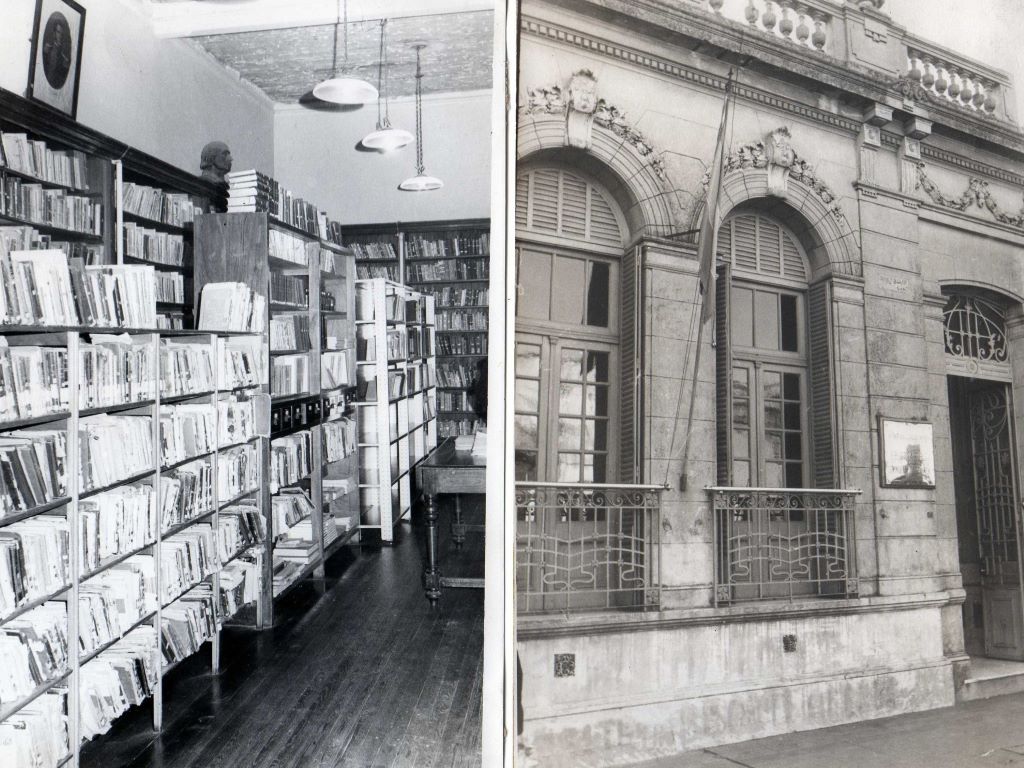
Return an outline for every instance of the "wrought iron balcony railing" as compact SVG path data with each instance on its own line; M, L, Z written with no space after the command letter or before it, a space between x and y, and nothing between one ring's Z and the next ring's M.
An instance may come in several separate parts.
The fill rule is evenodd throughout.
M632 609L657 608L660 600L659 585L661 506L662 487L646 485L549 483L516 482L517 527L516 562L518 609L519 613L535 613L611 609Z
M710 487L708 491L713 503L715 568L714 604L753 600L790 599L801 597L849 597L857 594L854 500L859 490Z

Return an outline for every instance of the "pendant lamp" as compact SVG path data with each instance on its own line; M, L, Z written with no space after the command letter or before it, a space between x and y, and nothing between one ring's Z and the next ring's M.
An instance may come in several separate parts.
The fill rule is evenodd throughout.
M387 88L388 84L388 69L386 35L387 19L382 19L381 24L379 62L378 87L380 95L377 102L378 115L376 125L376 130L367 135L362 141L362 145L368 148L377 150L383 153L403 148L413 141L413 136L407 130L391 127L389 116ZM383 100L383 114L380 106Z
M417 175L404 180L399 186L399 190L418 192L435 190L442 187L443 183L440 179L425 174L425 167L423 161L422 121L422 90L421 49L426 47L426 43L415 43L412 47L416 48L417 61L415 91L416 125Z
M313 95L320 100L345 105L360 105L378 98L377 89L362 79L344 76L348 68L348 29L347 0L339 0L338 19L335 23L332 61L332 72L331 77L317 84L313 89ZM339 25L344 27L344 59L342 69L343 76L339 77L337 65L338 31ZM344 16L342 25L342 13Z

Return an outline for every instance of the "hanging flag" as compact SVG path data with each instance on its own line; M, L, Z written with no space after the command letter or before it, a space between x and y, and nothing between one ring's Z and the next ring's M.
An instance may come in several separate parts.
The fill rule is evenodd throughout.
M722 116L710 171L710 180L707 188L705 210L699 232L699 276L702 305L701 317L700 321L702 326L713 314L713 302L710 297L716 255L718 230L721 223L719 212L719 197L721 189L722 171L725 155L725 148L734 80L734 71L730 69L726 85Z

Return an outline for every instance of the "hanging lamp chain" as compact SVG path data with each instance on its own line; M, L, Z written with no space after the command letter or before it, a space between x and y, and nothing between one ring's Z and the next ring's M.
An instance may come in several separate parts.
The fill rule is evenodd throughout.
M378 117L376 127L378 131L391 128L389 113L387 92L388 88L388 72L386 36L387 19L381 19L381 28L379 57L378 86L380 93L377 104ZM381 105L383 99L383 117Z
M338 35L341 15L340 1L339 3L339 8L334 29L332 52L332 61L331 74L332 78L336 76L337 72Z
M344 29L344 70L347 74L348 68L349 57L348 52L348 25L347 0L340 0L340 3L343 9L343 13L344 19L343 23Z
M417 47L416 51L417 59L415 90L416 126L417 175L424 176L425 168L423 161L422 142L422 83L421 60L420 56L421 48Z

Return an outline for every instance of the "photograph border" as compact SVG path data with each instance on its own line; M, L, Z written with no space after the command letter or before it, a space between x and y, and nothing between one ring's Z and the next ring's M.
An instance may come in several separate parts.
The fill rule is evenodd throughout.
M27 95L30 100L37 102L68 116L73 120L77 119L77 113L80 85L80 80L86 18L86 9L74 0L36 0L36 4L31 43ZM68 111L37 94L36 79L38 72L36 64L39 53L41 23L44 3L53 3L64 6L79 15L79 27L77 39L77 49L75 53L74 69L65 88L71 88L71 107Z

